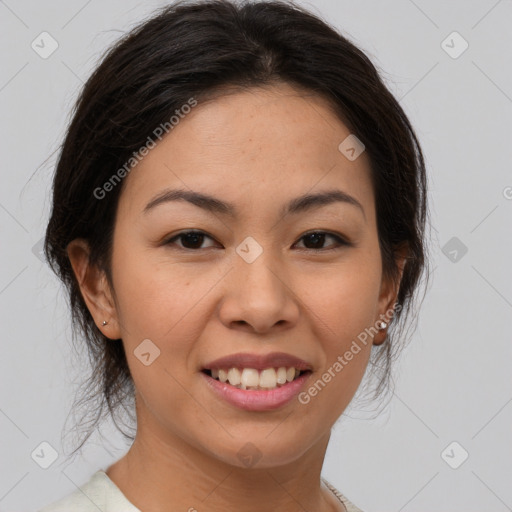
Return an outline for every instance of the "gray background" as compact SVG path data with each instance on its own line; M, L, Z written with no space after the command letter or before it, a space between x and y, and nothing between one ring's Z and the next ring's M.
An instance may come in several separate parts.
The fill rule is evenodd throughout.
M512 407L510 322L512 310L512 174L511 170L512 98L512 1L451 1L401 0L392 2L340 0L301 2L331 22L360 47L385 74L386 81L409 116L424 148L430 178L429 191L433 229L432 284L423 304L416 333L400 361L395 392L387 408L374 419L361 411L350 411L335 425L322 474L365 511L512 511ZM82 455L69 462L62 455L61 433L76 389L86 369L74 360L70 346L70 323L64 293L48 267L37 257L49 210L50 178L74 98L106 46L165 1L139 2L134 0L46 1L0 0L2 66L0 74L1 135L2 151L0 199L0 312L2 341L0 407L0 511L30 511L58 499L86 481L95 470L119 459L127 448L119 434L109 425L86 445ZM56 51L44 60L30 45L45 30L59 43ZM30 455L46 441L60 454L56 461L45 470ZM465 451L470 456L455 470ZM470 47L458 56L466 40Z

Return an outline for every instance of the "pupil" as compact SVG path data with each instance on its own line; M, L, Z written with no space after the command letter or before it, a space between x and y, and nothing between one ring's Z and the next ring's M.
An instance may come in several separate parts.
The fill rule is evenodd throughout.
M319 233L311 233L313 234L306 235L306 239L311 239L313 240L313 244L315 247L316 248L318 244L319 240L320 241L322 242L325 237L325 234ZM319 244L322 245L322 243Z
M192 239L192 245L195 246L191 248L198 248L194 245L196 244L199 246L201 245L203 235L199 233L189 233L187 234L182 235L183 239L183 245L186 247L189 241L190 242ZM199 243L197 244L197 242L199 238Z

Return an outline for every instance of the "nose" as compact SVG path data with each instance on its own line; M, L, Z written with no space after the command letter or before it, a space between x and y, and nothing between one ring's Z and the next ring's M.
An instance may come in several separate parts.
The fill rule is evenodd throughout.
M252 264L237 255L234 259L234 267L227 275L224 281L224 293L219 310L220 319L225 326L231 329L235 328L261 334L273 329L285 330L294 326L298 321L300 310L298 300L290 282L290 278L276 259L269 251L264 251Z

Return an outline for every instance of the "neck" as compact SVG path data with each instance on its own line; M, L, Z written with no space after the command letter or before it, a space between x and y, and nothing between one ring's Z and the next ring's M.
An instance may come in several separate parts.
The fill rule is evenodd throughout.
M128 453L105 471L109 477L120 489L129 501L145 512L159 512L177 510L218 512L228 510L243 510L249 512L258 512L262 510L273 510L277 512L288 512L292 510L313 510L321 512L341 511L345 509L321 481L321 470L330 435L330 431L294 461L280 466L265 468L232 466L204 450L199 450L181 438L159 431L159 426L143 423L138 425L137 435Z

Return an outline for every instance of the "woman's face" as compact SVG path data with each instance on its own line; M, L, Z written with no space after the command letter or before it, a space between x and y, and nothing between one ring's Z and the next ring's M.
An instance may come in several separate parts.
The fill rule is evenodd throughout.
M349 159L338 147L351 133L317 96L305 96L286 84L234 93L204 104L200 103L127 175L117 212L113 243L112 274L116 305L103 332L112 339L122 338L136 389L139 435L143 428L164 443L183 442L231 465L245 466L244 455L259 457L259 468L291 463L315 445L325 442L331 428L353 397L367 365L373 339L361 343L361 333L374 326L393 304L397 292L382 279L381 255L378 242L374 200L367 154ZM276 391L239 390L231 401L216 389L203 371L213 360L242 353L263 356L276 352L288 354L307 362L312 370L289 400L280 404L286 385ZM173 190L206 195L215 200L194 203L183 199L162 199L162 194ZM335 192L352 200L298 201L303 196ZM201 236L177 236L192 230L201 232ZM256 366L252 361L238 362L240 368ZM269 367L291 366L276 359ZM251 403L251 393L267 394ZM106 315L96 313L99 326ZM374 344L383 341L377 333ZM233 209L218 206L225 202Z

